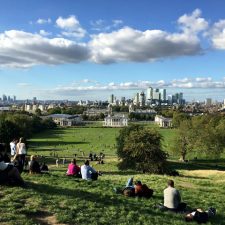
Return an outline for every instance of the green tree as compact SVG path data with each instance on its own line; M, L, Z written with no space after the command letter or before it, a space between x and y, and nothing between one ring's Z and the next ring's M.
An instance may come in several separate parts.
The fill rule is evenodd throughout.
M167 170L167 164L166 160L167 156L166 153L161 150L161 136L156 130L148 128L141 126L133 125L133 126L122 129L118 138L117 139L117 151L118 157L122 160L119 164L119 169L129 169L142 170L147 172L156 173L165 173Z
M188 153L194 151L200 156L204 154L209 157L219 158L221 153L224 151L225 143L225 118L219 115L206 115L193 117L190 119L185 119L179 122L177 137L174 141L173 151L180 154L182 160L185 160Z

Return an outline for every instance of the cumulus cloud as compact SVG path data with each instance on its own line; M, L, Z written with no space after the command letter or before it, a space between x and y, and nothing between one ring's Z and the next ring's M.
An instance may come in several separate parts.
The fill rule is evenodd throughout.
M201 10L197 9L193 11L192 14L185 14L178 19L178 23L183 31L186 33L196 33L200 31L206 30L208 27L208 23L204 18L200 17L201 15Z
M46 19L42 19L40 18L35 22L38 24L50 24L52 22L50 18Z
M89 44L92 51L92 61L105 64L110 63L122 61L130 61L141 62L154 61L158 59L175 57L187 55L195 55L201 53L202 50L198 38L195 36L182 33L178 33L172 34L159 30L147 30L143 32L129 27L126 27L111 33L102 33L97 35L93 35L93 38Z
M221 20L217 22L212 26L212 27L208 33L207 33L209 37L210 37L214 48L218 49L225 50L225 20Z
M60 33L63 35L68 37L83 38L86 34L86 30L81 27L80 23L77 18L73 15L70 16L66 18L60 17L56 20L56 25L60 28L64 30Z
M34 34L22 31L10 30L0 34L0 66L5 67L10 67L25 68L30 67L36 65L44 64L53 65L69 63L78 63L81 61L87 60L89 57L89 52L85 44L81 44L62 38L54 38L50 39L42 36L38 34Z
M202 50L199 37L198 36L199 32L206 30L208 26L208 22L203 18L201 17L201 11L197 9L190 14L191 15L186 14L180 17L177 22L182 32L175 33L171 33L161 30L148 30L142 31L134 29L130 27L125 27L119 30L109 33L101 33L97 35L93 35L90 43L89 44L92 50L92 61L105 64L110 63L124 61L145 62L154 61L159 59L195 55L202 53ZM121 24L123 21L117 20L114 24Z

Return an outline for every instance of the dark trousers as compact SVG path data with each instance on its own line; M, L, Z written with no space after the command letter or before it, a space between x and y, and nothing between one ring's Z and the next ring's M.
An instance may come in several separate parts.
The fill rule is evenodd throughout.
M18 169L21 174L23 171L24 166L25 162L25 159L26 155L25 154L22 154L18 155Z

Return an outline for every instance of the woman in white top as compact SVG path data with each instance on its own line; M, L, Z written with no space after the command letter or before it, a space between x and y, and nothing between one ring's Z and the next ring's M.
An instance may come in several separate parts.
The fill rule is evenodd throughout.
M19 168L20 173L22 172L24 167L26 154L27 154L26 146L24 142L24 138L22 136L19 140L19 142L17 144L17 153L19 166L18 170Z

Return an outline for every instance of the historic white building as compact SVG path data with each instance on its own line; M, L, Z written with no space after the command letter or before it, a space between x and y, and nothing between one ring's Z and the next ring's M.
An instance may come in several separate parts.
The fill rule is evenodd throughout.
M172 126L172 119L163 117L164 116L156 115L155 118L155 123L161 127L162 128L171 128Z
M105 117L103 124L104 127L121 127L128 126L128 118L123 115L124 116L117 115L113 116L111 115L107 115L109 116Z
M52 119L57 125L62 126L72 126L76 125L81 124L82 121L81 116L77 115L61 114L54 114L46 116L51 118L52 118Z

